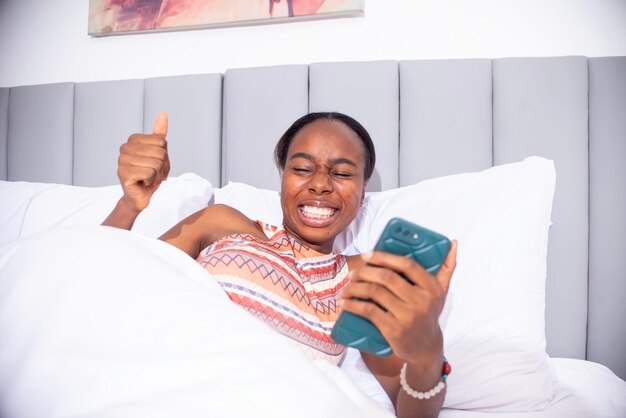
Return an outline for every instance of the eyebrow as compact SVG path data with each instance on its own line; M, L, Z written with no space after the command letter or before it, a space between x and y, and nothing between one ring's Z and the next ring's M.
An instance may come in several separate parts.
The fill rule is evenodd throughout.
M334 158L330 160L330 165L346 164L350 165L356 168L357 167L356 163L349 159L342 157ZM292 160L298 158L303 158L313 162L315 161L315 157L311 154L302 152L299 152L292 155L288 160Z

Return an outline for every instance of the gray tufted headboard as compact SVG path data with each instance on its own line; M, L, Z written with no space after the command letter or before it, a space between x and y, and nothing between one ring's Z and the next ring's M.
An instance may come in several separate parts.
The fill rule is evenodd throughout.
M546 308L548 351L552 356L584 358L605 364L625 379L626 371L626 215L626 57L591 58L559 57L326 63L229 70L224 74L191 75L150 79L0 88L0 179L96 186L117 183L115 166L119 146L132 132L149 131L158 110L170 113L169 143L173 176L191 170L218 186L233 180L276 189L279 181L272 160L273 145L293 120L310 111L338 110L358 118L373 135L379 160L369 190L383 190L442 175L479 170L498 164L520 160L529 155L540 155L556 160L557 178L549 252Z

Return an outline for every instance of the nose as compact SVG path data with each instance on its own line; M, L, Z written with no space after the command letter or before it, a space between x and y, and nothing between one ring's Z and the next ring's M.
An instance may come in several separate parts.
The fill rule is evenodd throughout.
M327 194L332 192L332 182L329 174L327 173L317 171L311 178L309 184L309 192L316 194Z

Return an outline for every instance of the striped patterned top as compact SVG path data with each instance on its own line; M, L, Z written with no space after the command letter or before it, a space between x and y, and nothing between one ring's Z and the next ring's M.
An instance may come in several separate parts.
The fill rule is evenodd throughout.
M335 343L331 337L331 330L340 312L337 302L338 297L348 283L348 268L346 258L338 254L322 254L298 242L281 228L258 222L269 239L264 241L248 234L237 234L224 237L213 243L201 252L196 261L214 276L232 300L263 320L279 332L293 340L310 358L324 358L338 365L343 358L344 346Z

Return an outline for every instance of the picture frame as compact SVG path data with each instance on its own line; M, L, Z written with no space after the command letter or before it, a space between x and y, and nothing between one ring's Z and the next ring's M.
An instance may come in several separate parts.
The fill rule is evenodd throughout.
M139 33L197 29L288 22L303 20L345 17L356 17L364 15L364 0L89 0L89 16L88 35L95 37Z

